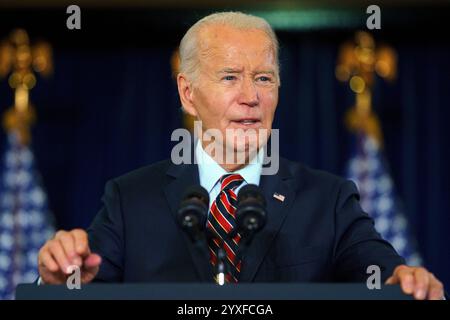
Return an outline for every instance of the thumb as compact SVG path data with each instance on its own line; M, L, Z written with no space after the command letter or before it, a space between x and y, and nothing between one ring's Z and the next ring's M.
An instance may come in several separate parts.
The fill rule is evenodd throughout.
M388 278L385 283L386 285L390 285L398 283L398 278L396 276L392 276Z
M89 254L85 259L83 265L85 270L88 272L95 270L101 264L102 260L102 258L97 254Z

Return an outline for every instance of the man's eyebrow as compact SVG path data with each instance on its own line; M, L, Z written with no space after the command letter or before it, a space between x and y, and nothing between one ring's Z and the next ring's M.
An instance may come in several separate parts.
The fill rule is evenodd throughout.
M267 70L258 70L252 73L255 75L258 74L268 74L275 75L275 71L271 69Z
M217 73L241 73L242 71L242 69L227 67L222 69Z
M225 73L241 73L242 71L242 69L233 68L229 67L225 67L227 68L224 68L217 72L220 74ZM253 75L262 74L268 74L275 75L275 71L271 69L267 69L269 70L259 70L252 72Z

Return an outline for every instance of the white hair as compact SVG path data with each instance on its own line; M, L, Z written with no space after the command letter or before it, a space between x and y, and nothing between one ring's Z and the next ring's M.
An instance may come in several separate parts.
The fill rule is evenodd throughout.
M197 80L198 73L199 57L198 50L199 46L198 39L199 32L204 26L215 25L224 25L243 30L256 29L263 31L271 41L274 53L276 64L276 76L279 84L278 41L274 31L267 21L262 18L240 12L219 12L207 16L196 22L186 33L181 40L179 48L180 58L180 72L185 74L193 81Z

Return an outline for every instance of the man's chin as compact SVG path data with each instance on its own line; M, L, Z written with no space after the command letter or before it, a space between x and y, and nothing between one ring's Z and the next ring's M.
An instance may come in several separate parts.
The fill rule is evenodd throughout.
M227 152L233 153L235 155L245 155L245 158L251 157L258 152L259 148L257 141L253 142L244 142L236 143L231 145L227 145Z

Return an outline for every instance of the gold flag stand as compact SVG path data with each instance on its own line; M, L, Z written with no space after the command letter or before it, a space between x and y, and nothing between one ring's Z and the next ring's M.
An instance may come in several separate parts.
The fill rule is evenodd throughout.
M340 49L335 73L338 80L344 82L348 82L351 89L355 94L355 104L347 113L345 117L345 122L348 129L353 132L362 132L373 138L378 145L382 147L383 139L379 121L372 109L372 91L376 74L389 81L393 81L397 73L397 54L391 47L383 45L376 47L374 39L369 33L360 31L356 33L354 41L344 43Z
M28 145L31 140L31 136L30 129L36 118L34 108L29 101L29 91L36 85L36 79L33 70L43 76L47 76L51 74L53 70L52 59L52 51L50 45L44 42L39 42L32 46L30 44L28 35L26 31L22 29L16 29L11 33L10 37L0 43L0 78L6 77L10 74L8 80L9 86L15 91L14 100L14 105L7 110L3 117L3 126L7 132L16 134L19 142L23 145Z

